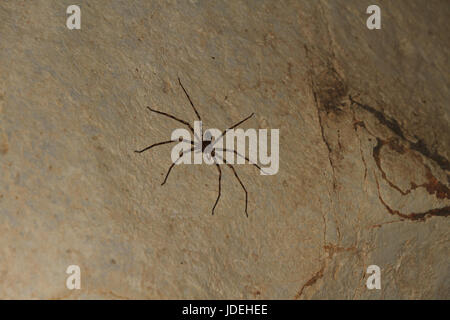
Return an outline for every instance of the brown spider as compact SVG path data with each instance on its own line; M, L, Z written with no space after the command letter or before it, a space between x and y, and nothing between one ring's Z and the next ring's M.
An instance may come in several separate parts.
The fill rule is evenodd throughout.
M232 164L230 163L224 158L215 153L214 144L225 136L228 131L235 128L249 119L254 115L254 113L230 127L221 133L217 139L212 138L204 140L197 136L192 126L188 122L167 113L155 110L147 106L150 111L170 118L179 122L187 126L197 139L202 142L186 140L180 137L179 139L160 142L149 146L141 150L136 150L135 153L141 153L157 146L167 144L178 142L187 142L194 146L186 152L188 153L193 152L201 152L212 158L219 172L219 181L218 196L212 209L212 213L214 216L214 211L217 205L221 195L221 182L222 172L219 163L216 162L216 158L220 158L224 164L231 168L236 178L242 187L245 193L245 213L248 218L247 205L248 207L248 194L245 187ZM199 121L202 121L200 116L189 95L178 77L178 82L192 107ZM242 155L235 150L217 148L218 151L232 152L248 161L248 162L262 171L259 165L252 163L246 156ZM171 164L166 175L164 180L161 185L165 184L172 169L178 161L183 155L183 151L181 151L177 160ZM201 129L201 136L203 139L203 129Z

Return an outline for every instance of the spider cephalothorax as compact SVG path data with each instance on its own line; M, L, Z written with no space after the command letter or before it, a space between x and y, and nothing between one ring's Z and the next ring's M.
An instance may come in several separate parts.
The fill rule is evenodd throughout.
M218 196L212 209L212 215L221 196L221 182L222 172L219 164L226 164L233 172L236 178L242 187L245 193L245 213L248 218L247 205L248 207L248 194L245 187L232 164L215 151L230 152L245 159L251 164L260 170L263 170L256 163L252 163L245 155L242 155L236 151L224 148L215 148L214 144L225 136L228 131L233 129L252 117L253 113L244 119L222 132L219 137L215 138L210 135L203 139L203 132L200 133L200 137L196 134L192 126L188 122L167 113L155 110L149 107L147 107L150 111L170 118L187 126L197 139L193 141L181 138L174 140L165 141L153 144L141 150L136 150L135 153L141 153L157 146L167 144L178 142L184 142L189 143L192 145L191 149L184 151L180 151L178 159L171 164L162 184L163 186L166 182L172 169L181 158L187 153L194 152L200 152L213 159L214 163L218 170L219 174L219 181ZM195 113L200 122L202 121L200 116L193 103L189 95L178 77L179 86L180 85Z

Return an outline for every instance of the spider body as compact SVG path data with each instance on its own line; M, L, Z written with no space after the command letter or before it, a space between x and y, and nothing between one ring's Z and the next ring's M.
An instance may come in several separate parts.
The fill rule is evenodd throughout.
M162 185L166 183L172 169L178 161L185 153L196 152L201 152L207 155L208 158L212 158L219 174L218 196L212 209L212 214L213 214L221 195L221 182L222 172L219 163L216 161L218 157L221 161L221 164L225 164L233 171L234 175L245 192L245 213L248 218L247 206L248 208L248 194L245 187L232 164L228 162L225 158L215 153L214 144L224 137L228 130L233 129L249 119L254 115L253 113L244 119L222 132L218 138L210 137L211 136L201 139L196 134L192 126L186 121L167 113L155 110L149 107L146 108L150 111L167 117L186 125L199 141L198 142L187 140L180 138L176 140L163 141L149 146L141 150L136 150L135 153L141 153L151 149L154 147L161 145L184 141L191 144L192 148L185 152L181 151L177 160L173 162L169 168ZM198 119L202 121L200 116L189 95L182 84L180 79L178 77L178 81ZM252 163L248 158L234 150L221 148L217 151L231 152L238 156L241 156L251 164L260 170L262 170L257 163ZM203 132L201 132L201 137L203 136Z
M212 140L203 140L202 143L202 150L200 150L204 153L208 146L212 145ZM215 149L211 150L214 151L214 150Z

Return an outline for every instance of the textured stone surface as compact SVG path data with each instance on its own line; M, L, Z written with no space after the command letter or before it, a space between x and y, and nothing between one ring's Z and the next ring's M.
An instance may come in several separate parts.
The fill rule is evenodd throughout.
M283 299L340 298L348 299L423 298L449 298L449 159L450 155L448 62L450 33L448 1L377 1L382 10L382 31L367 30L365 1L79 1L82 12L82 30L67 30L65 10L73 1L32 1L4 0L0 2L0 298L248 298ZM165 186L159 186L170 163L170 146L163 146L138 156L133 150L167 139L178 123L147 112L147 104L191 121L196 119L176 81L180 76L208 127L225 128L255 111L256 117L245 123L244 128L280 128L280 172L273 176L262 176L250 165L236 167L249 192L249 219L244 216L244 194L229 168L223 167L223 193L214 217L209 213L217 195L217 170L211 166L177 166ZM382 267L382 290L367 291L365 270L371 263ZM69 291L65 286L67 265L81 266L82 290Z

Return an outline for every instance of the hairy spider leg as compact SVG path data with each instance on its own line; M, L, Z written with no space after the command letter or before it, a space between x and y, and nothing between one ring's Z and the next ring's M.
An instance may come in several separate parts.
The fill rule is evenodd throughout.
M202 120L193 102L188 93L181 82L180 78L178 76L178 81L189 102L195 113L197 117L200 121L201 122ZM197 136L195 132L194 133L195 137L199 140L197 141L202 141L203 137L203 126L201 126L201 133L200 131L201 138Z
M247 210L248 204L248 193L243 183L242 182L233 166L229 163L222 157L216 154L215 156L216 156L222 159L227 166L231 168L235 176L242 187L245 193L245 213L248 219L248 214Z
M252 114L230 127L223 131L220 136L216 139L214 141L212 144L213 147L219 140L223 138L223 137L227 132L229 130L233 129L246 121L251 118L254 114L253 112Z
M202 121L200 116L194 105L194 104L191 99L189 95L182 84L180 79L178 76L178 81L186 96L190 103L190 104L192 107L197 116L197 118L201 121Z
M165 112L163 112L153 109L148 106L146 107L151 111L161 115L163 115L179 122L189 127L190 131L193 133L194 133L194 129L193 128L188 122L178 118L172 115Z
M176 164L178 161L184 154L185 153L181 152L180 155L175 162L173 162L169 168L169 169L162 184L160 185L164 185L165 184L172 169ZM195 146L193 147L189 150L186 152L188 153L192 152L195 148Z
M261 171L264 172L260 166L258 164L254 163L251 161L245 156L239 153L235 150L232 150L224 148L216 148L215 150L219 151L232 152L248 161L249 163L257 168Z
M214 205L212 209L212 215L214 215L214 211L218 203L221 196L221 181L222 173L219 164L214 160L216 166L219 172L219 183L218 196Z

